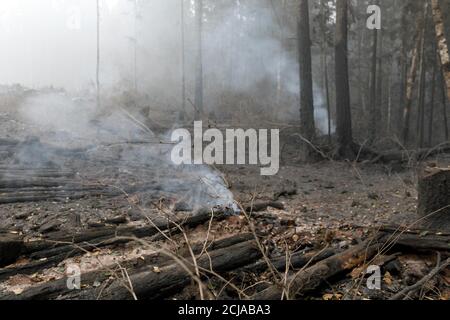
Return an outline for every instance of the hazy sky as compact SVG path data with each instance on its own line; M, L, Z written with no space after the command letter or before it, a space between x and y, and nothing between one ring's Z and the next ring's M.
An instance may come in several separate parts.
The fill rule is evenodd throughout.
M96 44L96 1L92 0L0 0L0 83L21 83L31 87L36 87L48 85L62 86L75 89L84 87L95 78ZM105 66L112 66L115 59L120 59L120 55L125 55L124 49L128 47L129 37L134 35L134 29L132 3L128 0L102 0L102 57L105 61L104 77L106 81L116 78L119 71Z

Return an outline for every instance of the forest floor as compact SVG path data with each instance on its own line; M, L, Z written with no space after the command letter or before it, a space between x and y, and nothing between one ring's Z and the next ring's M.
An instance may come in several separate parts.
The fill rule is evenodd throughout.
M171 219L180 218L193 212L192 203L183 203L182 198L194 188L201 194L207 193L202 186L197 190L198 179L214 173L232 193L232 197L245 211L217 220L212 219L180 233L164 233L160 238L151 237L141 240L101 247L64 258L57 263L32 272L10 271L36 262L36 258L26 254L13 263L0 270L0 297L19 297L28 290L65 278L67 267L75 264L81 268L83 290L106 286L117 277L110 270L120 270L118 277L124 276L122 265L130 265L129 274L146 267L159 275L167 264L147 263L146 257L156 254L163 248L175 254L192 246L248 233L258 235L265 252L270 259L288 254L319 252L327 247L340 252L365 241L380 226L402 226L409 230L421 227L416 214L417 198L416 186L418 167L401 168L387 164L323 161L313 164L303 164L297 159L296 144L288 139L283 154L283 162L278 175L270 177L260 176L258 167L246 166L222 166L218 168L198 171L178 171L168 166L148 164L153 162L160 163L161 155L153 151L142 159L142 146L107 146L65 150L45 144L45 136L13 135L10 118L3 128L8 128L1 143L0 184L0 229L2 233L16 236L31 242L108 227L153 225L152 219L170 215ZM382 287L378 290L370 290L364 285L354 285L361 280L361 270L354 268L303 297L309 299L339 300L344 299L386 299L403 288L422 279L437 264L434 251L424 252L398 252L395 256L387 255L382 259ZM214 297L226 299L244 298L268 287L274 280L269 267L254 273L251 268L221 273L222 278L208 277L207 287ZM450 295L450 273L447 267L444 275L427 282L417 296L426 299L448 299ZM188 299L200 298L198 285L194 282L165 298ZM106 273L110 276L83 283L83 275L88 272ZM440 167L450 166L450 157L443 155L433 158ZM77 298L78 294L65 293L51 298ZM135 153L140 155L125 159L125 153ZM143 246L142 241L150 242L150 246Z

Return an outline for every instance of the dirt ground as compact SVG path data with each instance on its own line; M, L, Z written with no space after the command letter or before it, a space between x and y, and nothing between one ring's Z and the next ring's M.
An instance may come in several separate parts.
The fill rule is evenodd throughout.
M19 235L29 240L41 239L56 233L69 233L112 225L146 225L149 220L167 210L181 217L200 203L190 201L193 193L204 205L215 201L208 187L212 180L214 191L225 195L221 203L234 201L248 212L229 216L223 220L188 230L189 243L194 243L225 238L234 235L253 231L252 225L264 236L261 240L271 256L281 256L288 252L307 252L329 246L341 250L361 242L370 231L380 226L393 225L413 228L418 227L416 182L419 166L401 168L396 165L353 162L320 161L314 164L303 164L298 161L297 144L290 139L285 140L282 168L277 176L260 176L258 167L244 166L227 166L197 170L176 170L163 164L164 152L154 146L148 154L147 145L106 145L76 149L63 152L53 145L50 147L45 138L30 138L30 132L17 121L3 114L6 130L1 151L1 181L5 183L0 191L0 229L3 233ZM18 294L30 287L64 277L67 266L75 263L82 266L83 272L115 267L123 262L149 255L153 250L133 242L127 244L101 249L65 260L54 267L31 274L17 274L0 282L0 291ZM431 253L422 257L403 255L399 260L403 266L391 266L383 271L384 289L376 292L354 286L356 277L348 275L310 297L315 299L338 300L347 298L368 299L382 299L422 276L433 266L435 256ZM230 274L223 276L249 294L270 281L270 274ZM186 239L181 235L174 235L172 241L158 240L153 245L171 249L186 247ZM8 190L10 182L37 181L35 185L28 185L19 192L19 201L4 204L1 200L10 199L12 192L17 197L17 190ZM446 299L449 293L449 277L444 285L440 282L439 291L426 291L427 297ZM240 298L235 289L216 290L212 279L211 289L220 298ZM254 213L252 208L255 204L270 201L281 203L283 207L264 209ZM172 298L198 298L198 288L191 286ZM440 166L449 166L450 157L440 156L432 160ZM33 202L26 197L43 191L45 198ZM24 256L9 268L29 263L31 258ZM51 177L45 176L45 182L51 187L40 185L43 172ZM14 134L13 126L20 133Z

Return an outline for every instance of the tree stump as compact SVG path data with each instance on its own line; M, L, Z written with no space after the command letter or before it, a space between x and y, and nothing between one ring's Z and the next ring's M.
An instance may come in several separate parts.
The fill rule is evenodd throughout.
M16 261L16 260L20 255L22 251L23 247L23 241L18 237L12 235L6 234L0 234L0 267L6 266Z
M428 228L450 230L450 168L427 168L419 179L418 188L418 213L421 218L424 218L423 225Z

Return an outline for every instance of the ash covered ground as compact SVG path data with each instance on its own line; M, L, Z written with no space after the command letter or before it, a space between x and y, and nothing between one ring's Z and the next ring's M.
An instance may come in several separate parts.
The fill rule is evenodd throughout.
M23 292L65 278L68 265L80 265L83 273L90 273L89 282L82 284L86 290L102 287L123 276L123 270L128 268L131 275L143 270L150 270L156 274L166 271L167 262L154 259L161 249L179 253L195 244L207 243L245 234L258 235L260 245L270 259L296 253L312 254L328 248L340 252L366 240L375 228L393 225L415 229L417 218L416 167L400 167L387 164L323 161L316 164L299 164L296 140L289 133L282 135L282 166L278 175L271 177L259 176L259 168L254 166L178 167L171 165L169 158L171 144L167 142L167 132L153 132L145 117L119 110L101 115L89 113L89 107L81 105L63 94L52 94L54 105L42 103L40 95L29 97L18 112L1 112L0 215L0 229L2 233L20 237L30 243L63 235L70 236L97 229L152 226L160 219L181 219L195 215L197 210L216 206L241 208L217 221L212 219L180 233L164 233L160 236L147 238L148 246L136 241L116 244L65 257L56 263L29 272L25 267L36 262L36 258L26 255L1 270L0 274L2 294L20 296ZM383 290L373 291L356 284L361 281L361 270L351 269L337 281L314 291L308 298L332 300L347 299L383 299L423 277L436 263L434 253L380 255L383 274ZM254 272L251 267L225 272L222 280L212 277L207 278L208 287L215 298L235 299L249 296L273 283L273 273L267 271ZM433 281L421 294L434 299L449 298L448 276ZM63 101L69 101L68 115L81 114L77 122L58 123L51 119ZM194 282L169 298L200 298L198 286ZM450 162L445 156L436 156L438 166L447 166ZM66 293L52 298L81 298L78 294ZM223 279L230 279L230 284L224 284Z

